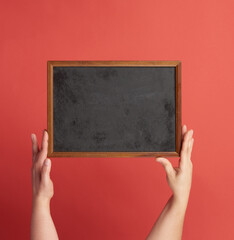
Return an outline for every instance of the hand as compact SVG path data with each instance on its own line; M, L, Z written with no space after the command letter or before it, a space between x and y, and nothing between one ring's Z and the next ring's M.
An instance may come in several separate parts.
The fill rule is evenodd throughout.
M49 203L54 193L53 187L53 183L50 178L51 163L50 159L47 158L48 148L48 134L46 130L44 130L43 135L41 146L41 149L39 149L37 138L35 134L31 134L32 146L32 166L31 171L32 179L33 201L39 200L44 202Z
M53 188L53 184L50 178L51 162L47 157L48 149L48 133L44 129L42 140L41 147L40 151L38 144L37 139L35 134L31 134L32 144L32 177L33 203L32 201L31 229L31 240L46 239L55 240L59 240L58 235L50 213L50 201L52 197L54 192Z
M181 156L179 162L179 167L173 168L172 164L170 163L168 159L160 157L156 158L156 161L160 162L163 166L165 169L167 176L167 180L170 187L173 192L173 197L174 199L179 201L180 202L187 202L189 197L190 190L192 181L192 174L193 166L191 160L191 156L194 140L194 138L192 138L193 133L193 129L188 131L186 125L183 125L182 130L182 141Z

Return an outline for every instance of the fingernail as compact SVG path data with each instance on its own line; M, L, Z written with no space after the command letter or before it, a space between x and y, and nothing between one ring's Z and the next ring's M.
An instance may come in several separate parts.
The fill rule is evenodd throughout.
M156 161L159 162L162 160L160 158L156 158Z
M31 139L33 142L34 138L34 135L32 133L31 135Z
M45 165L48 166L50 165L50 159L47 158L45 161Z

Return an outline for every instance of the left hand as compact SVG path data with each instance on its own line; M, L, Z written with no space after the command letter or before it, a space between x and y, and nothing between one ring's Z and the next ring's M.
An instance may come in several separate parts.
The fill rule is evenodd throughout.
M51 160L47 158L48 148L48 134L46 130L44 130L43 135L41 146L41 149L39 149L37 138L35 134L31 134L32 146L32 166L31 170L32 182L33 197L33 201L39 200L44 202L49 203L54 193L53 182L52 182L50 177L51 165Z

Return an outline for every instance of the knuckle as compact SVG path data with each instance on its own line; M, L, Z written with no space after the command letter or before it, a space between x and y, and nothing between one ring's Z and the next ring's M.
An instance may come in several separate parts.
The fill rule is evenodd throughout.
M173 175L173 171L169 165L166 170L169 176L170 174L170 176Z

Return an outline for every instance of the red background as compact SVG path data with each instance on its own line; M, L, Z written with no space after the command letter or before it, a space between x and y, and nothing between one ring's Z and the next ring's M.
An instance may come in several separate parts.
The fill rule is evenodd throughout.
M30 172L31 164L31 146L30 133L35 132L41 142L42 130L47 127L47 60L182 60L182 123L193 129L195 141L192 156L194 167L193 183L185 221L183 239L195 240L200 239L219 239L232 240L234 235L234 163L233 156L234 115L233 108L234 98L233 59L234 27L234 4L233 0L161 1L101 0L87 1L83 0L7 1L2 0L0 10L0 74L1 78L0 97L1 108L0 129L1 135L0 139L1 163L0 186L1 191L0 204L0 239L28 239L30 230L31 192ZM55 194L52 203L52 215L61 239L101 239L124 240L145 238L169 197L171 192L167 184L163 167L152 158L53 158L52 163L52 178L54 182ZM178 158L172 158L173 164L177 163Z

